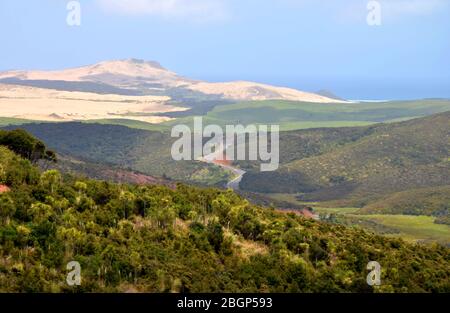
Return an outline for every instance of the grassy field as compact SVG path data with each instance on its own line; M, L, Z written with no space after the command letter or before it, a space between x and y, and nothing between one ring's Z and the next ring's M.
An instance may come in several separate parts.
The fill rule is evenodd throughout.
M314 211L321 214L352 214L357 212L361 209L357 208L351 208L353 207L345 208L346 207L340 208L330 208L318 207L314 206Z
M204 123L221 125L232 124L279 124L281 130L290 130L329 127L363 126L381 122L393 122L406 120L450 110L450 100L424 100L402 101L327 104L271 100L269 101L251 101L217 106L204 116ZM168 125L182 123L190 125L192 121L192 116L164 123Z
M438 242L445 245L450 245L450 226L448 225L434 223L436 217L420 215L393 215L383 214L365 215L357 214L360 208L326 208L314 207L315 211L321 214L336 214L346 218L346 224L355 225L362 227L375 232L380 229L389 229L394 232L385 234L385 236L398 237L410 242ZM368 223L360 223L365 221Z
M357 215L358 218L367 219L388 227L399 231L399 234L393 234L387 236L398 236L408 241L436 241L445 244L450 244L450 226L441 224L434 224L435 217L426 216L394 215Z
M33 121L25 119L14 118L4 117L0 117L0 127L11 125L20 125L22 124L36 122L34 121Z
M223 126L229 124L241 124L245 125L252 124L269 124L280 125L280 129L284 131L315 128L364 126L382 122L388 123L402 121L433 114L450 110L450 100L424 100L402 101L323 104L291 101L270 100L266 101L251 101L232 104L218 105L203 116L204 124L215 124ZM141 121L126 119L103 119L84 121L88 123L95 123L126 126L131 128L160 131L170 129L173 125L182 124L192 125L193 116L178 118L164 123L156 124ZM21 124L35 121L11 118L0 118L0 126L15 124Z
M304 204L313 207L315 212L322 214L333 214L345 217L347 222L351 225L358 225L372 231L376 231L381 228L387 228L393 230L395 233L384 235L389 236L400 237L407 241L412 242L422 241L429 242L438 242L445 245L450 245L450 226L442 224L438 224L434 223L435 217L419 215L391 215L377 214L365 215L357 214L360 208L345 207L339 208L333 208L321 207L321 203L313 202L306 202L298 201L295 194L270 194L269 196L274 199L279 201L283 201L297 205ZM368 221L370 223L359 223L360 220Z

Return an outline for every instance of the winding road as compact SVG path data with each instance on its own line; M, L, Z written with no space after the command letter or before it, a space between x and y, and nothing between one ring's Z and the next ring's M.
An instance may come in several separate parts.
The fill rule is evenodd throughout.
M246 171L236 167L224 163L219 161L225 153L226 149L223 144L220 144L220 147L214 152L198 159L200 161L207 163L213 164L221 167L227 170L232 172L236 176L226 184L226 187L235 190L239 190L239 185Z

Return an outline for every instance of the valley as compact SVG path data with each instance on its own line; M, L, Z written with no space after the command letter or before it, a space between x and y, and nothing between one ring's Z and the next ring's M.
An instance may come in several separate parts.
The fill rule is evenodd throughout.
M65 283L65 265L74 258L84 270L82 292L218 292L443 292L448 289L448 249L440 245L421 245L408 243L399 239L376 235L358 228L317 221L291 213L255 205L230 190L211 188L201 188L180 184L170 187L160 185L115 183L65 175L56 170L41 171L30 161L53 162L47 158L49 149L24 131L0 131L0 183L8 185L0 194L0 248L0 292L72 292L71 286ZM372 287L365 283L367 261L373 258L380 261L388 270L383 277L383 285ZM41 251L30 250L30 245ZM40 271L34 271L38 263Z
M3 306L20 312L39 307L49 311L67 308L132 309L140 305L153 311L287 311L311 307L314 311L363 310L369 305L383 310L394 306L437 311L444 306L450 286L450 0L313 1L149 0L38 1L0 0L0 294Z
M274 204L287 210L294 208L308 206L321 213L320 207L343 207L356 207L357 215L345 213L345 218L332 221L361 227L380 233L390 235L396 234L410 241L427 242L435 241L448 245L450 236L450 228L447 223L449 204L449 193L448 138L449 113L442 113L424 118L407 121L363 127L312 129L282 132L280 136L281 168L276 172L259 173L259 163L239 161L231 162L217 161L215 157L224 151L219 151L198 161L172 162L169 150L174 139L165 131L135 129L122 126L76 123L25 124L21 126L49 144L55 150L87 161L116 167L139 172L145 175L196 184L230 188L243 193L252 192L251 199L272 197L275 193ZM389 224L388 219L395 220L397 216L405 216L404 224L416 223L423 226L408 228ZM106 178L100 172L77 166L77 171L98 178ZM381 214L385 214L386 219L375 218ZM315 162L319 162L320 167L314 167ZM270 204L270 200L264 199L264 203ZM408 148L414 144L413 152ZM88 135L95 132L95 138Z
M169 240L166 231L176 234L176 241L195 246L190 259L206 259L204 253L219 259L240 264L235 270L225 262L222 269L230 275L238 275L246 262L266 273L267 267L257 262L279 262L279 253L286 255L285 267L301 262L307 285L291 285L285 282L269 283L265 273L257 285L220 287L199 277L213 268L186 263L181 266L191 268L191 272L173 270L180 262L178 252L167 246L155 248L161 253L169 253L172 262L157 261L158 267L164 269L164 288L150 283L144 273L136 272L134 278L143 281L133 285L138 291L175 290L237 290L256 291L268 284L270 290L362 290L359 264L356 268L347 264L348 250L357 245L356 255L400 247L406 251L433 249L437 267L443 266L441 250L450 247L449 196L450 100L438 99L399 101L357 102L323 98L306 93L269 86L238 82L231 84L199 82L182 77L153 63L132 60L101 63L97 66L57 72L10 72L0 76L0 125L5 133L4 145L14 143L10 148L17 148L17 138L7 133L19 128L29 132L57 154L58 163L50 162L45 158L37 163L42 173L62 173L61 180L69 190L75 189L86 198L82 204L68 197L80 211L71 218L83 220L86 213L95 216L97 228L112 226L125 237L125 226L134 229L133 241L147 236L142 227ZM192 127L194 118L201 116L205 125L280 125L280 165L276 171L260 172L261 161L242 161L220 160L228 148L221 145L217 151L193 161L175 161L171 155L171 148L176 139L171 137L172 126L183 124ZM13 197L16 202L24 201L21 195L42 185L28 174L14 179L9 172L18 166L13 156L0 149L4 155L1 199ZM334 286L326 287L312 284L311 278L324 275L323 266L342 276ZM345 269L353 268L353 274L342 274L334 262L337 251L332 245L347 247L341 258ZM50 193L45 199L29 195L43 207L56 205L49 197L63 198L63 194ZM80 235L78 245L90 235L101 245L109 243L111 238L92 234ZM409 274L408 290L429 290ZM112 290L122 291L124 287L113 282L123 279L106 275ZM7 217L19 226L24 222L21 214ZM91 290L103 290L91 277ZM34 227L43 227L38 217L31 222ZM81 181L90 186L88 191L79 190ZM60 233L70 225L57 224ZM79 251L66 246L65 250L75 254ZM373 244L367 245L361 241L361 236ZM399 288L393 280L389 288ZM389 251L389 260L397 260ZM437 291L446 284L437 283ZM30 179L17 184L16 179ZM382 246L372 250L377 241ZM58 290L66 290L60 286L52 286ZM121 219L118 225L111 218Z

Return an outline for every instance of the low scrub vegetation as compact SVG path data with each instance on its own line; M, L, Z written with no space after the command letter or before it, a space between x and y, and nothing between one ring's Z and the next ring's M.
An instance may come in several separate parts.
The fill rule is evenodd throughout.
M311 220L253 205L230 190L202 189L178 184L176 188L117 184L62 175L56 170L41 172L28 161L5 147L0 147L0 183L11 189L0 194L0 292L91 292L95 291L196 292L391 292L450 292L449 249L439 245L422 246L409 244L399 239L389 239L358 229ZM382 265L382 282L380 286L371 287L366 284L367 262L377 260ZM75 260L81 264L82 284L72 288L66 284L66 264Z

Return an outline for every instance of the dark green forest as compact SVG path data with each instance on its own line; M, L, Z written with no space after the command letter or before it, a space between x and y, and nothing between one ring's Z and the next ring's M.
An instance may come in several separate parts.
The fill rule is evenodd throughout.
M32 164L38 159L48 162L56 161L39 141L29 142L28 150L24 152L21 145L2 141L0 148L0 186L4 187L0 195L0 292L450 292L450 249L439 245L412 245L401 240L382 237L363 230L313 220L254 205L230 191L211 188L200 188L179 184L172 188L164 186L119 184L67 175L54 170L42 171ZM82 281L80 286L68 286L66 282L66 264L72 260L80 262ZM382 269L380 286L370 287L366 282L368 261L380 262ZM11 135L3 131L0 138ZM45 151L38 155L34 151Z

